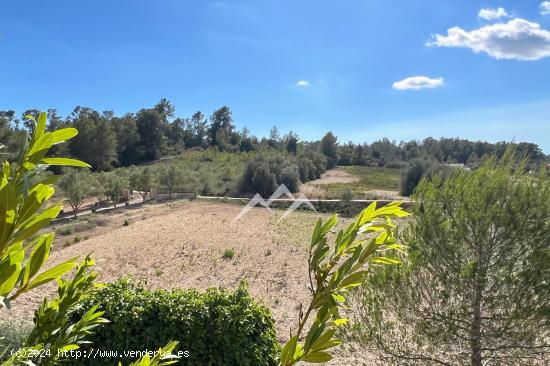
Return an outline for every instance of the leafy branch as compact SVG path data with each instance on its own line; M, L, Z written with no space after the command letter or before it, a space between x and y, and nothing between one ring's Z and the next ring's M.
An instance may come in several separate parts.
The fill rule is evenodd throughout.
M332 246L328 244L328 237L337 223L337 216L334 215L324 222L320 219L316 222L310 245L308 264L312 295L312 299L305 313L301 314L297 330L282 348L279 365L290 366L299 362L320 363L331 361L332 355L328 350L341 344L341 340L335 337L338 327L346 323L347 319L340 315L340 309L345 308L346 296L352 288L362 285L367 277L369 264L393 265L401 262L391 254L403 251L403 246L397 242L397 226L391 219L409 215L400 206L400 202L395 202L377 209L375 201L361 212L355 220L344 229L338 230ZM305 328L312 317L313 321L306 334Z

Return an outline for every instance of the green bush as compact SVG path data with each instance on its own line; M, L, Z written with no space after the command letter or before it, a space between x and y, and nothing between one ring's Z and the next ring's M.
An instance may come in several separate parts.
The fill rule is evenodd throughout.
M432 178L437 176L443 180L452 173L455 168L452 168L446 165L437 163L437 162L427 159L412 159L409 163L401 178L400 189L400 194L404 196L410 196L415 190L422 178L432 179Z
M249 295L244 285L233 291L210 289L201 294L195 290L149 291L139 285L127 280L120 280L104 287L95 292L85 305L82 311L96 305L105 312L104 316L111 321L97 330L91 340L93 344L87 346L104 350L148 350L157 349L172 340L180 342L178 351L189 351L189 356L181 361L187 366L222 365L275 365L279 349L272 317L268 309L256 303ZM107 358L100 359L71 360L73 365L114 365L116 360Z
M227 249L226 248L222 256L223 259L232 259L234 257L235 253L234 249L230 248Z

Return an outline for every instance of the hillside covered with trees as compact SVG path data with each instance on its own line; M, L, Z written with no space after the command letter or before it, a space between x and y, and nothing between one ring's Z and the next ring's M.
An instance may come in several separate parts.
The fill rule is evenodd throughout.
M69 116L61 117L55 109L48 110L48 131L64 127L76 127L80 134L67 144L54 147L50 154L54 156L68 156L89 162L93 171L109 171L115 168L141 164L176 155L190 149L200 149L215 148L221 151L240 153L270 149L296 155L321 152L326 159L326 169L338 165L401 167L404 162L419 158L426 158L442 163L458 163L477 166L491 154L501 158L508 145L514 145L519 155L529 155L531 165L536 166L548 159L538 145L527 142L511 143L503 142L493 143L452 138L427 138L421 141L416 140L396 142L386 138L368 143L338 143L338 137L329 131L320 141L302 141L292 130L282 136L275 126L267 137L252 136L246 127L238 131L230 107L224 106L212 112L209 116L199 110L190 117L177 117L174 105L164 98L152 108L145 108L133 113L117 116L111 111L100 112L88 107L77 106ZM25 133L30 127L23 117L27 115L37 116L38 110L30 109L22 113L20 118L14 110L0 111L0 142L6 146L0 156L0 160L13 160L23 142Z

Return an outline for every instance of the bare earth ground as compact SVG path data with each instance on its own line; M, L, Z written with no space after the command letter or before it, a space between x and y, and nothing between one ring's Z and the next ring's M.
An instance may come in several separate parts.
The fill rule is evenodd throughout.
M331 184L344 184L355 183L361 181L361 178L346 171L341 166L327 171L321 175L321 178L305 183L300 186L300 192L310 199L317 198L322 199L327 197L327 186ZM378 189L372 189L368 190L362 190L356 199L372 199L395 200L402 200L405 198L399 195L399 191Z
M336 168L327 171L321 175L321 178L305 183L300 186L300 192L311 198L323 197L326 193L322 186L325 185L337 183L352 183L357 182L361 179L345 171L341 168Z
M148 205L144 207L100 216L110 224L79 234L90 238L70 245L68 239L59 239L50 260L51 265L78 255L92 254L96 261L96 266L100 274L100 281L107 282L127 275L145 280L151 288L194 288L203 289L220 286L234 290L242 279L247 279L252 296L272 309L281 343L287 339L290 327L295 328L300 303L306 304L310 301L307 286L307 245L317 214L296 212L283 221L277 222L283 211L274 210L270 212L262 208L254 209L238 221L231 223L242 207L236 205L195 201L180 201L166 204ZM13 321L29 321L38 301L44 296L54 294L55 285L50 285L21 297L10 311L1 315ZM354 344L340 350L331 365L369 365L369 355ZM230 260L222 259L222 253L229 248L235 249L235 257ZM128 220L129 226L121 225Z

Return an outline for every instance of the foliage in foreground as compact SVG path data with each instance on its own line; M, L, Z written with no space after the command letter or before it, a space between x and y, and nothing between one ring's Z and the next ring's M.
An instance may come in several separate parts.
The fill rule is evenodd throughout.
M332 356L329 350L342 342L335 335L338 328L348 321L340 315L341 309L346 306L346 299L350 290L363 284L368 274L367 266L371 266L399 264L401 262L394 255L402 252L402 247L397 241L397 226L391 219L409 215L396 202L377 209L375 202L361 212L355 220L344 229L339 230L333 240L333 245L329 244L329 235L337 223L336 214L325 222L320 219L316 223L311 240L308 264L312 297L311 303L300 317L297 328L281 351L280 366L290 366L300 362L321 363L330 361ZM305 325L313 319L308 331Z
M142 286L126 280L120 280L97 290L86 303L80 313L97 306L111 322L98 329L89 339L94 343L84 349L96 348L114 351L156 349L171 340L177 340L179 344L178 351L188 351L187 357L183 355L182 362L186 365L250 365L275 365L279 348L270 310L252 300L243 284L233 292L215 289L200 293L195 290L149 291ZM112 365L115 359L104 358L91 360L72 360L71 365Z
M90 291L96 277L96 273L89 271L94 262L88 257L80 264L71 280L61 280L62 276L70 271L77 265L76 258L57 265L45 271L41 270L48 260L53 239L53 232L36 236L38 231L46 227L61 210L61 206L48 206L48 201L54 194L53 184L58 177L41 174L48 166L67 166L90 167L81 161L64 158L46 158L48 151L55 145L77 136L77 130L68 128L46 133L46 113L40 113L37 120L30 118L34 125L32 136L25 142L16 164L3 163L0 178L0 310L6 311L20 295L54 280L58 281L58 297L50 301L45 299L35 313L34 326L23 342L23 347L15 352L8 352L11 357L1 365L57 365L65 352L78 349L80 344L84 343L94 328L106 321L95 307L90 308L78 322L70 322L69 318L80 306L81 302ZM141 365L159 364L163 359L141 359ZM4 358L9 350L1 350Z
M490 161L474 172L456 171L444 181L435 180L422 182L417 189L413 207L414 219L404 237L404 243L410 247L410 264L402 268L389 268L383 272L373 273L369 278L370 285L362 289L357 323L353 334L358 335L370 345L379 349L382 364L433 365L547 365L550 361L549 324L550 306L550 181L544 176L523 175L523 165L515 166L510 151L503 162Z

